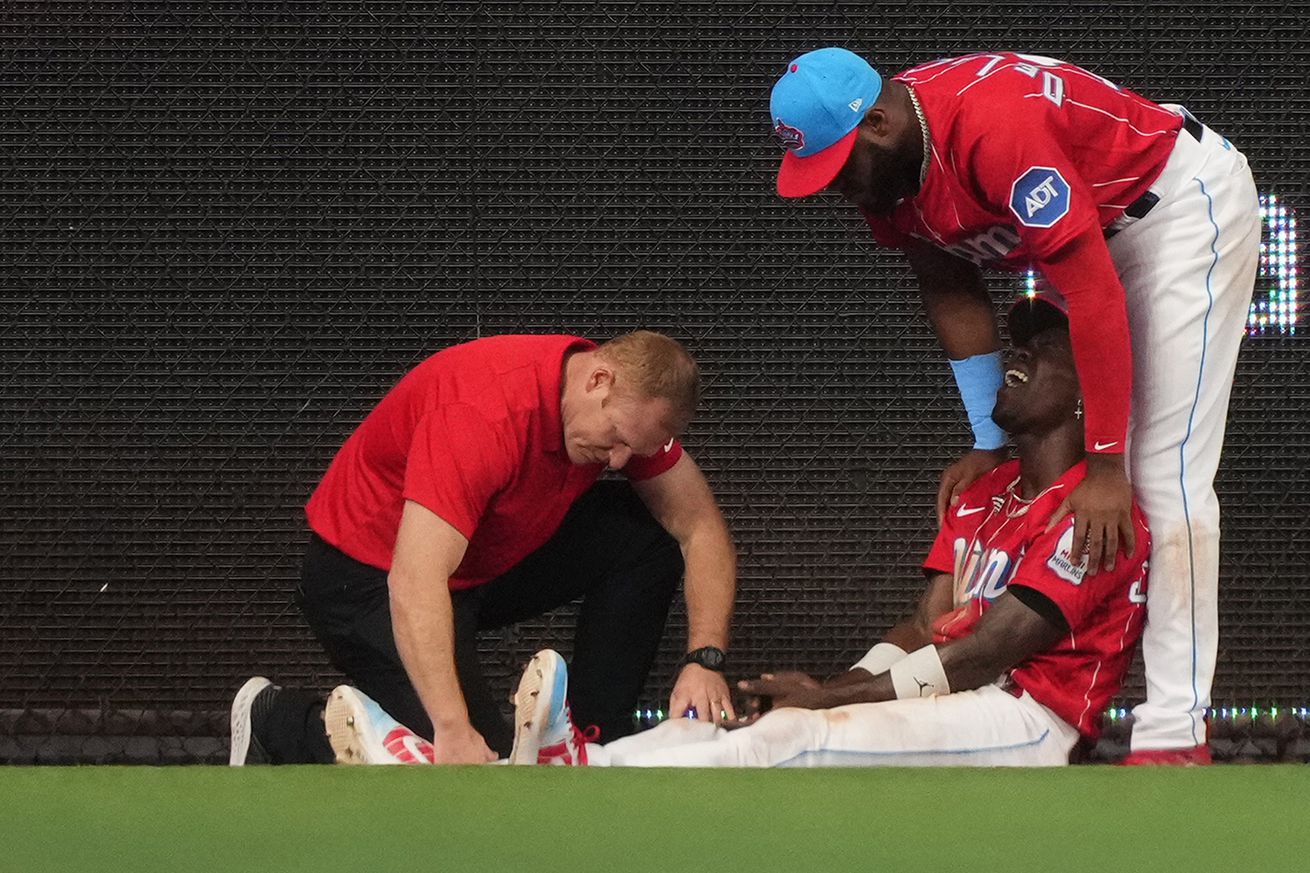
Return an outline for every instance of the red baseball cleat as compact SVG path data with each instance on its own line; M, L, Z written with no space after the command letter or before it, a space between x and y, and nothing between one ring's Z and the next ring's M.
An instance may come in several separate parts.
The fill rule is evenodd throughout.
M567 699L567 665L557 652L547 649L536 653L526 668L515 695L515 738L510 764L531 764L584 766L588 764L586 744L598 740L598 732L593 726L584 731L575 727Z
M350 686L342 685L333 690L325 706L324 719L327 734L338 764L402 765L407 764L433 764L436 752L430 742L399 723L363 692Z
M1190 748L1141 750L1130 753L1120 763L1125 766L1190 766L1211 765L1212 759L1208 745L1202 744Z

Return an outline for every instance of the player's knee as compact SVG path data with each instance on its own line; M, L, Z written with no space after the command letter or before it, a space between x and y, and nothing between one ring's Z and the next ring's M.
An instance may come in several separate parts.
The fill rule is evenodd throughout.
M670 718L659 725L658 729L679 743L686 743L708 741L714 739L716 735L723 733L723 729L716 726L713 722L687 718Z
M784 708L770 711L749 729L766 742L820 748L827 731L827 711L795 708Z

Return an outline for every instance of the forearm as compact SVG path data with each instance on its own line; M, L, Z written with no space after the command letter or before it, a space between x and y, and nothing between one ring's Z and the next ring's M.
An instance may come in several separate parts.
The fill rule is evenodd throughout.
M917 649L932 642L932 634L930 625L924 622L921 616L917 614L904 620L889 630L882 641L894 645L907 652Z
M727 527L721 516L715 513L715 518L707 519L681 543L685 565L685 592L688 620L688 650L710 645L726 650L730 641L730 628L735 599L736 555Z
M671 469L655 477L634 483L635 490L656 519L677 542L684 558L685 590L689 629L688 650L709 646L727 650L735 595L736 554L727 525L706 480L690 455L685 452Z
M980 270L975 265L926 246L906 251L916 276L922 301L930 324L948 358L959 360L996 351L1002 348L992 303Z
M1124 451L1132 388L1132 357L1124 290L1099 230L1095 229L1076 236L1049 260L1040 264L1043 274L1066 301L1076 369L1083 389L1085 412L1085 445L1089 455L1105 452L1120 453Z
M896 693L888 671L875 675L859 668L850 670L823 683L825 706L829 708L858 703L880 702L895 699Z
M931 631L921 626L917 616L904 620L893 628L851 668L825 680L824 685L839 686L861 681L862 675L876 675L884 672L909 652L931 642Z
M409 678L438 735L451 726L462 726L468 724L468 714L455 667L453 609L447 580L433 578L417 579L393 572L389 580L391 614L396 645Z
M1000 353L1001 344L990 296L977 266L927 247L909 251L911 263L917 277L923 304L931 326L949 360L975 438L974 449L985 451L997 451L1005 445L1008 436L991 418L997 393L1003 382L1003 368Z
M907 653L930 644L933 639L933 625L938 618L950 611L953 605L953 578L951 574L940 572L932 572L913 613L894 626L847 674L863 672L874 674L883 672ZM828 680L844 684L853 680L848 675L844 674Z
M998 664L995 654L972 644L970 636L960 640L935 646L950 691L955 692L976 689L993 681L1007 669ZM892 670L874 675L862 670L851 670L844 681L833 681L823 685L831 701L826 704L831 707L860 703L881 702L898 698Z

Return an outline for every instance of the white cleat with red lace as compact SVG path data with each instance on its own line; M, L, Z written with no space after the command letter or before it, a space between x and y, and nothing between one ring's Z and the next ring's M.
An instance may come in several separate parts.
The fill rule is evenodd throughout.
M324 711L325 727L338 764L373 764L390 765L434 763L435 755L432 744L392 718L374 701L358 689L345 685L336 687L330 695Z
M521 678L513 700L515 707L515 733L514 746L509 760L511 764L527 765L531 764L581 766L588 764L586 744L598 740L598 730L593 726L583 731L574 726L567 698L567 664L555 650L545 649L533 656Z

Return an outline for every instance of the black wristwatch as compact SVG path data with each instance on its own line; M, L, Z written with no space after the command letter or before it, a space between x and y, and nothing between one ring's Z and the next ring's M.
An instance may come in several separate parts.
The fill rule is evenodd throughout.
M696 664L710 670L723 673L726 665L726 653L721 649L714 646L704 646L688 652L683 658L679 665Z

